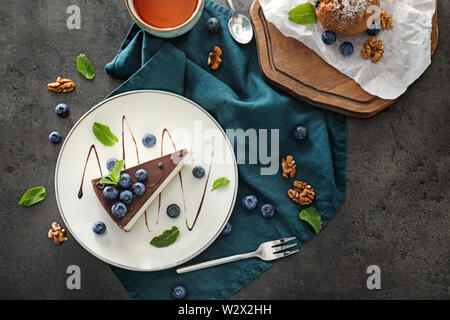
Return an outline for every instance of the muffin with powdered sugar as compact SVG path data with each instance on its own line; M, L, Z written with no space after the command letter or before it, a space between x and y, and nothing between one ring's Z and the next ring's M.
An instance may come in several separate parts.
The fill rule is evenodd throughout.
M317 7L316 14L319 20L326 29L332 31L337 34L344 35L354 35L366 31L371 22L371 19L376 12L373 6L380 7L380 0L319 0Z

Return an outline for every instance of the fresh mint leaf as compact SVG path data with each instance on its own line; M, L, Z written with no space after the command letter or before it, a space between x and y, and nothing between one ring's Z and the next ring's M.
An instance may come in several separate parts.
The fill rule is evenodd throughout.
M299 216L301 220L308 222L314 229L316 234L318 234L322 229L322 222L321 217L319 213L315 207L308 207L300 212Z
M117 137L113 134L108 126L97 122L95 122L93 126L93 132L97 139L106 146L112 146L119 141Z
M221 177L221 178L216 179L213 184L213 188L212 191L219 188L222 188L228 185L230 181L229 179L225 177Z
M37 187L35 187L28 190L24 193L21 199L18 204L25 207L28 207L33 205L44 200L47 196L47 192L45 188L41 186Z
M117 183L107 178L102 178L99 183L104 184L112 184L116 185Z
M85 54L81 54L77 57L76 66L77 64L77 69L86 79L90 80L94 79L95 76L95 72L94 68L92 64Z
M295 23L303 25L313 24L317 22L317 17L315 12L316 10L315 6L310 3L304 3L294 8L289 11L289 20Z
M115 165L113 169L110 173L111 180L116 184L120 181L120 174L123 168L125 163L124 160L119 160Z
M150 242L150 244L156 247L160 248L169 246L175 242L179 235L179 229L175 226L173 226L172 229L164 231L161 235L153 238Z

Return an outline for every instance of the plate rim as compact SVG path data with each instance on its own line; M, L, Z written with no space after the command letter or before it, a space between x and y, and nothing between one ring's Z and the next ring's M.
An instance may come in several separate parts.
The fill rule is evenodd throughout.
M210 246L218 237L229 220L234 209L237 197L238 189L238 169L234 149L223 128L213 116L197 103L183 96L171 92L160 90L149 90L134 90L121 93L103 100L91 108L78 119L65 138L58 155L55 167L54 186L55 184L55 197L60 215L66 227L69 231L71 235L85 250L98 259L110 265L126 270L144 272L151 272L165 270L178 266L191 260L200 254ZM110 260L101 256L92 250L73 233L71 228L66 219L60 202L58 190L58 179L59 167L62 155L69 137L73 134L73 132L78 126L88 115L108 102L127 95L141 94L142 93L154 93L168 95L185 101L197 108L216 124L232 152L234 165L235 183L235 189L231 205L224 222L218 232L201 248L196 252L182 260L168 265L161 268L154 268L150 269L127 266Z

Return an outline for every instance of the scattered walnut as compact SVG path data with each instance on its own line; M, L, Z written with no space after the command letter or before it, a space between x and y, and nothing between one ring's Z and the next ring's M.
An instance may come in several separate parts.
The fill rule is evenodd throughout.
M392 16L391 16L386 12L388 11L382 11L380 15L380 17L381 27L384 29L391 29L393 28L392 21Z
M68 240L68 238L66 236L66 230L61 227L57 222L53 222L51 226L52 226L52 230L51 228L48 233L48 238L53 240L56 244L61 245L62 243L63 242Z
M290 189L287 193L289 197L290 198L295 202L303 206L311 204L315 197L315 192L311 185L301 181L295 181L293 185L294 185L294 189Z
M56 81L57 82L50 83L47 85L48 89L54 92L60 93L61 92L70 92L74 90L75 88L75 84L72 80L68 79L64 79L60 77L58 77Z
M289 155L285 158L287 159L282 158L282 166L283 174L282 172L283 177L287 179L290 178L294 178L296 173L296 167L294 159L291 155Z
M208 67L209 65L212 70L217 70L219 67L222 61L221 57L222 55L222 50L217 46L216 45L213 49L213 52L210 53L208 57Z
M376 38L367 39L364 43L363 49L361 51L361 56L365 59L372 57L372 63L376 63L381 60L382 57L384 52L384 42L381 40L377 40Z

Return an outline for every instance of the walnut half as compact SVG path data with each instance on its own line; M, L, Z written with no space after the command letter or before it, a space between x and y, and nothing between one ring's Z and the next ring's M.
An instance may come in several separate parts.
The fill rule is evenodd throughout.
M222 61L221 57L222 55L222 50L217 46L216 45L213 49L213 52L209 53L208 60L208 67L209 65L212 70L217 70L219 67Z
M393 28L392 21L392 16L390 16L385 10L381 12L380 17L381 27L384 29L391 29Z
M290 178L294 178L296 173L296 165L294 159L291 155L289 155L285 158L287 159L282 158L282 166L283 174L282 172L283 177L287 179Z
M311 204L315 197L315 192L311 185L310 185L305 182L299 181L295 181L293 185L294 185L294 189L292 189L288 190L287 194L290 199L295 202L303 206Z
M384 52L384 42L381 40L377 40L376 38L367 39L364 43L363 49L361 51L361 55L364 59L368 59L372 56L372 63L376 63L381 60Z
M64 79L60 77L58 77L56 81L57 82L50 83L47 85L48 89L52 91L57 93L66 92L70 92L74 90L76 86L75 87L75 83L72 80L68 79Z
M63 242L68 240L68 238L66 236L66 230L60 226L57 222L53 222L51 226L52 226L48 233L48 238L53 240L56 244L61 245L62 243Z

